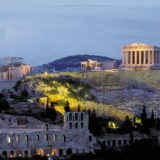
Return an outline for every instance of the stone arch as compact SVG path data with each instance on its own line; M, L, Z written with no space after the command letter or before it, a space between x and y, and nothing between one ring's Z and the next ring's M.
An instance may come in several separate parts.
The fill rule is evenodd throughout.
M17 150L16 153L16 157L22 157L23 155L22 156L22 151L21 150Z
M77 130L78 126L78 123L75 123L75 127Z
M59 149L59 156L62 156L63 154L63 149Z
M43 149L38 149L37 151L37 155L42 156L44 155L44 153Z
M72 129L72 123L70 121L69 125L69 129Z
M9 157L14 157L14 151L13 150L9 152Z
M81 124L81 128L82 130L84 126L82 122Z
M53 149L52 150L51 155L54 156L58 155L57 154L57 150L55 148Z
M29 157L29 153L28 150L25 150L24 153L24 157Z
M71 155L72 153L72 149L70 148L68 148L66 152L67 155Z

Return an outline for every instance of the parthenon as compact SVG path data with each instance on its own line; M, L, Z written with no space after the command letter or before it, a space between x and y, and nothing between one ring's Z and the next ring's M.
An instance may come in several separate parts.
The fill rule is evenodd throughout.
M153 45L149 45L142 43L134 43L130 44L123 46L122 51L122 68L135 69L150 69L156 67L154 68L159 68L160 66L160 47L155 46Z

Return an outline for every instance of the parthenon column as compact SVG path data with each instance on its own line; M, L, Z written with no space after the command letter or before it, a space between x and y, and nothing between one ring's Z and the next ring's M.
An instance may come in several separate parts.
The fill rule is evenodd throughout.
M126 61L125 53L127 52L123 52L123 56L122 63L124 65ZM81 66L81 68L82 68L82 67Z

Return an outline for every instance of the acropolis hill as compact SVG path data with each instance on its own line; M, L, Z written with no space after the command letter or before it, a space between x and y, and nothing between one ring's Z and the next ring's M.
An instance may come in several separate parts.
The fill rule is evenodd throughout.
M24 81L16 86L16 93L14 90L13 92L16 96L20 96L25 87L30 95L28 96L33 98L39 96L44 97L48 96L52 102L53 101L58 102L56 106L57 111L64 112L62 105L64 103L68 100L73 108L79 104L87 109L95 109L100 116L111 116L119 118L124 119L126 115L133 116L133 113L139 114L139 112L144 104L145 104L149 113L153 108L159 115L160 111L160 101L158 97L160 96L160 83L159 85L160 72L159 70L141 71L118 71L113 72L89 72L85 73L69 72L50 74L43 74L32 76L27 77ZM25 113L30 113L26 110L32 109L24 106L21 110L18 106L17 110L13 104L14 112L19 113L25 109Z

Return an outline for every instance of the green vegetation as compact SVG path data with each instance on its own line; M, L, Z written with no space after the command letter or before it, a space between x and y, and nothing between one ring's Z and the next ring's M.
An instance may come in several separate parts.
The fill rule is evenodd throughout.
M77 106L80 105L82 110L95 110L98 117L113 117L118 120L124 120L128 114L131 119L133 116L133 112L129 112L132 110L124 107L119 106L115 103L109 103L97 102L93 94L91 94L90 89L98 88L102 90L107 90L108 92L113 90L117 90L125 88L131 89L137 87L141 88L146 89L147 92L160 88L160 70L153 70L151 71L126 71L104 72L89 72L83 73L79 72L69 72L50 74L43 74L32 76L27 77L24 82L28 84L34 88L35 92L41 93L49 98L49 103L56 103L54 107L57 112L64 114L65 110L64 107L67 101L70 105L71 110L77 110ZM23 97L27 97L27 93L23 92ZM18 85L22 85L20 82ZM123 97L122 100L123 102Z

